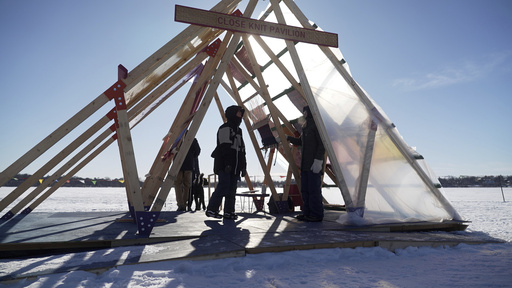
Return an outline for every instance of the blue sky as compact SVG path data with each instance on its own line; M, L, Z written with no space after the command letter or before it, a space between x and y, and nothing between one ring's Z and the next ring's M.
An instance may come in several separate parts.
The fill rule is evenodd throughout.
M457 0L443 1L370 0L356 1L296 0L297 4L308 17L326 31L339 34L339 47L350 66L353 77L383 109L397 127L407 143L417 148L438 176L458 175L512 175L512 36L512 1ZM56 1L4 1L0 2L0 34L2 38L0 52L0 171L2 171L103 92L117 80L117 65L122 64L131 70L185 28L186 24L174 22L174 4L209 10L217 1L206 0L156 1ZM139 176L143 177L148 171L180 105L185 90L168 101L132 131ZM83 177L123 177L117 147L113 145L77 174ZM213 106L208 113L197 137L202 148L200 159L201 170L207 174L212 170L210 154L213 149L216 130L222 120ZM42 157L21 172L33 173L50 158ZM251 152L249 174L260 174L255 155ZM225 94L221 92L225 107L231 104ZM50 152L56 153L64 147L57 144ZM260 1L259 10L267 5L269 1ZM283 173L281 168L273 168L275 173ZM80 135L72 131L70 138ZM86 122L85 127L95 122Z

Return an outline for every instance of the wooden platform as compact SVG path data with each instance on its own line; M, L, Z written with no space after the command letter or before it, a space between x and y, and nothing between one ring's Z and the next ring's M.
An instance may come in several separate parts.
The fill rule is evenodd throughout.
M413 232L411 231L458 229L465 228L463 223L418 223L403 225L377 225L365 227L345 227L336 222L342 211L327 211L323 223L310 223L297 221L292 215L273 215L262 212L252 213L240 213L237 221L208 218L202 212L162 212L158 223L149 238L138 237L136 226L130 221L128 212L78 212L40 213L36 212L26 215L20 215L0 224L0 258L19 257L34 257L84 251L97 251L102 256L101 249L124 246L130 246L128 255L123 254L114 260L102 260L102 257L96 257L84 264L63 263L57 268L49 268L34 275L24 271L0 271L0 281L39 275L76 270L101 271L117 265L121 265L179 259L211 259L231 257L240 257L250 253L278 252L303 249L373 247L379 246L391 250L412 246L453 246L461 243L476 244L502 241L480 233L462 232ZM407 233L390 231L409 231ZM156 249L158 253L149 253Z

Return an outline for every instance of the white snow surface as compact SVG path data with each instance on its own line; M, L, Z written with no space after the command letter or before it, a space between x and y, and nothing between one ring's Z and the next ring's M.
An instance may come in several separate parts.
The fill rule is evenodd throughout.
M466 231L456 233L482 233L507 241L502 244L461 245L435 248L430 247L398 249L394 253L382 248L324 249L275 253L250 254L245 257L202 261L178 260L132 265L117 266L99 274L83 271L76 271L47 275L11 282L0 283L0 287L439 287L512 287L512 188L503 188L505 201L500 188L445 188L446 196L461 215L472 222ZM110 188L62 188L35 210L40 212L61 211L122 211L127 209L124 189ZM159 253L157 248L149 246L122 247L91 252L74 253L26 259L0 259L0 271L35 272L62 265L86 263L100 256L102 260L121 259L130 251L146 249L145 253ZM9 187L0 187L0 199L14 189ZM175 210L173 199L169 199L164 210Z

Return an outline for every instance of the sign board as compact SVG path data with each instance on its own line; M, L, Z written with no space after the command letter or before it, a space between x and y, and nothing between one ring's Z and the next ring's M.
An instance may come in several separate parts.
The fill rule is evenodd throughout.
M237 32L266 36L299 42L303 42L333 47L338 47L338 34L331 33L281 24L262 21L244 17L215 12L176 5L175 8L175 21L187 23L201 26L210 27Z

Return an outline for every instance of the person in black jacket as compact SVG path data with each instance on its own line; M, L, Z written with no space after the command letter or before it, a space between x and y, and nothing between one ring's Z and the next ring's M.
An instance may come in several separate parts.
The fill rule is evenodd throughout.
M210 199L207 207L206 216L216 218L237 219L235 212L235 197L237 185L237 181L246 174L246 156L245 147L240 126L244 112L244 108L234 105L226 109L225 114L227 122L220 126L217 133L217 145L212 155L214 159L214 173L218 175L218 181L217 186ZM219 209L223 197L225 198L224 203L224 213L222 217L219 213Z
M201 151L200 147L196 138L194 138L180 169L177 175L174 183L177 203L178 207L177 211L186 211L187 202L192 184L193 173L194 167L194 159L198 157Z
M308 105L303 108L303 114L306 121L302 127L302 133L300 138L296 138L291 136L287 137L288 141L297 146L301 146L301 193L304 204L303 207L303 214L299 214L296 219L311 222L319 222L323 220L324 214L321 187L321 176L323 172L325 149L320 136L309 107Z

